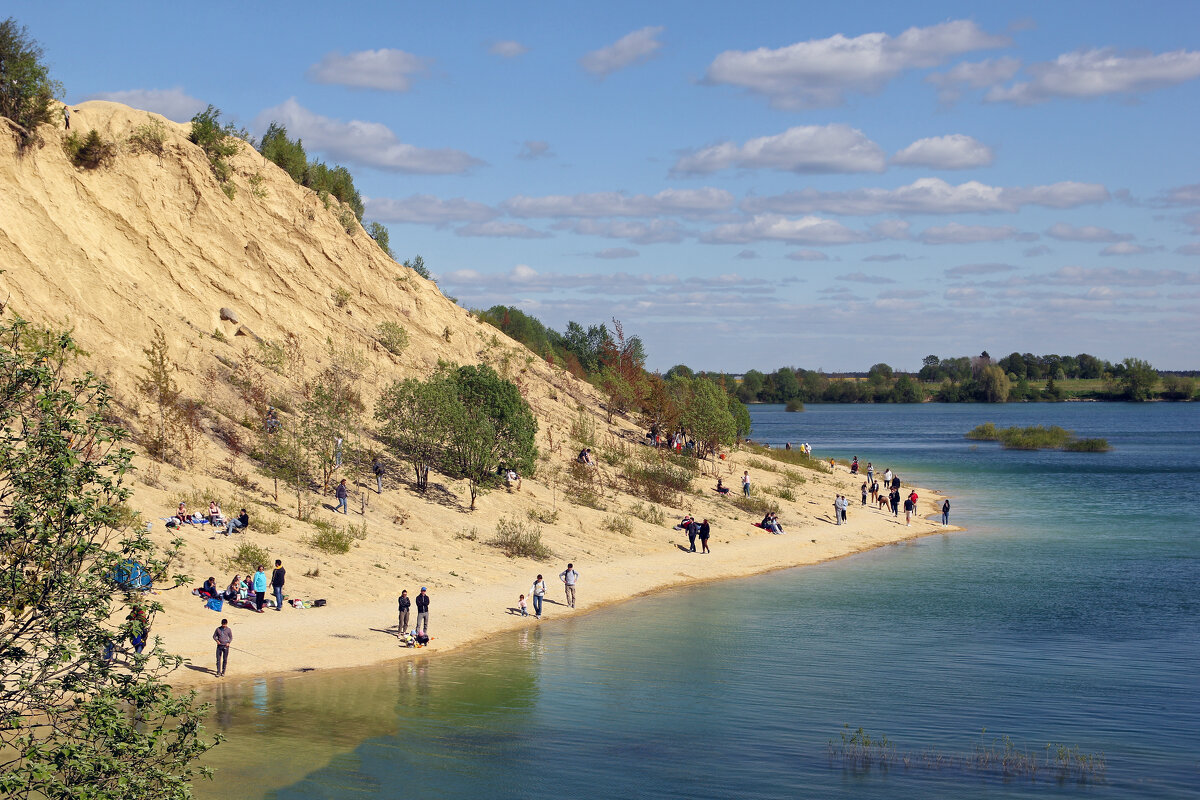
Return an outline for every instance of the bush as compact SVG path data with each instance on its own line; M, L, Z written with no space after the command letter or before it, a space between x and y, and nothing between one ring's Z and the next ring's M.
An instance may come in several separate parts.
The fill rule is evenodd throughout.
M268 195L267 191L263 186L265 179L261 172L257 172L248 178L248 183L250 187L251 195L255 198L261 200L266 199Z
M307 168L307 157L301 142L288 139L286 128L272 121L260 141L259 150L264 157L286 171L296 184L303 184Z
M93 129L84 137L80 138L77 133L72 133L64 140L64 148L76 168L91 170L110 165L116 158L116 148L114 144L103 139L97 130Z
M1106 439L1100 438L1091 438L1068 441L1063 447L1063 451L1074 452L1109 452L1111 448Z
M798 399L792 399L785 405L785 411L790 412L801 412L805 411L805 406L803 402Z
M238 138L246 138L246 134L230 125L220 125L220 111L210 104L205 110L196 114L193 118L189 140L201 147L207 158L212 172L228 196L232 196L236 190L230 182L232 167L227 160L239 151Z
M628 518L616 515L613 515L605 519L603 526L608 530L629 537L633 535L633 527L631 522Z
M311 523L316 530L316 532L303 540L304 544L328 554L346 554L351 548L354 537L348 530L339 530L331 523L321 520L316 520Z
M690 490L693 478L693 474L687 470L665 464L657 464L653 462L641 465L629 465L626 470L626 478L630 486L630 492L651 502L662 505L677 505L681 494Z
M559 519L559 512L555 510L529 508L527 512L527 516L531 521L546 524L553 524Z
M131 152L136 153L142 152L152 154L161 157L164 153L167 130L164 124L158 120L152 120L145 124L134 128L127 141Z
M347 205L340 205L337 215L338 221L347 233L353 235L359 226L358 218L353 210Z
M776 502L752 495L749 498L741 494L733 495L729 498L734 506L743 511L754 514L758 516L765 516L768 512L779 513L779 506Z
M332 293L332 300L337 308L342 308L346 306L352 297L351 293L343 287L340 287Z
M987 441L999 441L1000 434L994 423L988 422L975 427L965 435L965 438L972 440Z
M377 331L377 339L384 348L394 355L399 355L408 347L409 339L406 329L397 323L386 321L379 324Z
M354 186L353 178L346 168L339 166L330 168L321 162L314 161L308 164L305 175L304 185L317 192L319 196L331 196L340 202L349 206L357 221L361 219L364 212L364 205L360 195Z
M629 508L629 513L632 515L651 525L660 526L666 523L666 516L662 509L655 505L648 503L637 502Z
M227 569L242 575L253 574L259 566L266 566L272 563L269 552L256 544L251 542L242 542L231 556L227 558L225 564Z
M394 261L395 257L390 247L390 239L389 232L387 227L378 222L372 222L367 228L368 235L373 239L384 253Z
M520 557L543 560L551 558L554 553L541 541L541 528L534 523L526 524L514 519L502 518L497 522L496 535L486 544L499 548L510 558Z
M576 461L571 461L567 469L567 479L564 489L564 494L570 502L599 510L605 510L602 495L595 469Z
M769 458L775 461L826 473L831 472L829 465L803 453L797 449L789 450L765 447L748 443L744 446L749 452Z

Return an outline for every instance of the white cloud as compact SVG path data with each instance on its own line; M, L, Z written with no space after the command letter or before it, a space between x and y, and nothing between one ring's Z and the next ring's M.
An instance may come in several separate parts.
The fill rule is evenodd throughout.
M939 100L944 103L953 103L959 99L964 88L978 89L995 86L1014 77L1021 66L1020 60L1012 57L1003 57L995 59L987 59L977 62L961 62L946 72L931 74L924 79L938 88Z
M872 284L893 284L897 282L893 279L885 276L871 275L861 271L837 276L836 280L842 281Z
M1027 70L1033 79L1006 87L995 86L984 98L990 102L1010 102L1021 105L1035 104L1054 98L1090 98L1115 94L1136 94L1185 82L1200 77L1200 51L1180 50L1158 54L1136 54L1120 55L1112 47L1061 54L1055 61L1028 65Z
M405 51L393 49L378 49L352 52L344 55L337 51L328 53L319 62L308 69L307 77L315 83L339 85L358 88L367 88L406 93L411 88L413 78L427 72L428 61Z
M1107 228L1095 226L1073 226L1063 223L1057 223L1047 230L1046 234L1052 238L1064 241L1093 242L1122 242L1134 239L1133 235L1118 233Z
M278 106L264 110L256 118L260 130L273 120L283 124L292 136L303 139L306 149L320 151L333 159L396 172L423 174L462 174L483 162L462 151L447 148L427 149L404 143L385 125L358 120L346 122L322 116L308 110L291 98Z
M580 235L588 235L612 238L626 239L636 244L645 245L659 243L676 243L682 241L683 234L678 223L672 220L655 219L647 221L582 219L573 221L565 221L555 225L555 229L568 230Z
M1051 248L1045 245L1039 245L1023 250L1024 257L1036 257L1050 254L1053 252Z
M825 261L829 260L828 255L820 251L808 249L803 249L786 254L786 258L797 261Z
M483 222L473 222L456 229L455 234L462 237L484 237L507 238L536 239L552 238L552 234L536 230L523 224L511 222L493 221Z
M609 248L596 252L594 256L601 259L621 259L637 257L640 252L629 248L619 247L617 248Z
M866 137L862 131L840 123L821 126L795 126L780 134L752 139L740 146L732 142L725 142L682 156L672 169L673 174L705 174L735 166L741 168L767 168L802 173L831 173L882 172L886 165L885 154L878 144Z
M1028 240L1036 234L1025 234L1010 226L996 226L964 225L954 222L944 225L927 228L916 237L923 243L932 245L953 244L967 244L1013 240Z
M825 192L809 189L772 196L753 198L743 201L742 208L749 213L765 212L785 214L830 213L842 215L872 215L886 213L926 214L991 213L1013 212L1028 204L1061 209L1107 202L1111 196L1103 185L1070 182L1028 187L996 187L974 181L953 185L937 178L923 178L896 189L869 188L837 192Z
M537 140L526 140L523 144L520 152L518 153L517 158L524 160L534 160L553 156L548 142Z
M1126 241L1122 241L1107 246L1100 251L1100 256L1120 256L1143 255L1152 252L1157 252L1166 249L1161 246L1150 247Z
M757 252L751 249L742 249L735 257L742 260L750 260L760 258Z
M443 225L455 222L482 222L494 219L499 215L496 210L484 204L459 198L444 200L434 196L421 194L402 199L384 198L368 198L365 202L366 210L365 217L384 222L411 223Z
M849 91L873 93L903 71L937 66L953 55L1005 46L1011 41L1006 37L989 35L970 20L956 20L924 28L911 28L894 37L883 33L870 33L851 38L838 34L828 38L810 40L775 49L762 48L752 51L726 51L717 56L707 70L706 79L708 83L738 86L768 97L773 106L792 110L841 104Z
M727 190L705 187L697 189L668 189L653 195L629 195L617 192L586 193L573 195L553 195L540 197L516 196L504 201L503 207L509 214L519 217L599 217L618 216L645 217L662 215L705 216L729 210L733 205L735 197Z
M1170 188L1157 202L1156 205L1177 206L1191 206L1200 205L1200 183Z
M506 58L513 58L518 57L528 52L529 48L519 42L511 40L500 40L492 43L488 49L490 54Z
M588 53L580 59L580 63L585 70L602 78L616 71L648 59L663 45L655 38L666 29L661 26L649 26L630 33L610 45Z
M909 260L909 257L901 253L892 253L888 254L874 254L863 258L863 262L881 262L885 263L905 260Z
M891 159L893 164L909 166L920 166L938 169L963 169L990 165L995 158L992 149L970 136L958 134L944 136L920 139L897 153Z
M1107 268L1087 268L1076 266L1068 266L1046 275L1038 276L1030 282L1060 285L1076 285L1092 287L1107 285L1146 286L1184 284L1200 284L1200 274L1163 269L1159 270Z
M1076 206L1104 203L1110 199L1109 191L1098 184L1078 184L1068 181L1042 186L989 186L974 180L955 186L939 178L923 178L898 188L865 188L843 192L822 192L812 189L743 200L742 209L749 212L798 213L836 213L840 215L869 216L879 213L996 213L1018 211L1023 205L1037 205L1060 209L1071 209Z
M797 244L835 245L869 241L872 237L864 233L850 229L838 222L809 215L799 219L791 219L776 215L756 215L749 221L718 226L700 236L702 242L715 244L736 243L746 243L763 240L774 240Z
M1017 268L1011 265L1002 263L978 263L974 264L966 264L947 269L944 272L945 276L954 278L967 276L992 274L1015 271Z
M189 95L180 87L169 89L140 89L98 93L88 96L88 100L103 100L120 103L136 108L160 114L170 120L181 123L190 121L194 115L206 108L206 103Z

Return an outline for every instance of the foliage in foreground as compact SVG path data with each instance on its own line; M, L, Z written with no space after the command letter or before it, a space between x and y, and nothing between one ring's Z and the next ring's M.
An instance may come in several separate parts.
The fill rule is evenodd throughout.
M122 641L147 632L161 606L131 589L118 589L112 579L133 559L154 575L167 575L174 551L158 552L135 517L124 509L131 452L122 445L127 433L106 421L111 404L107 388L91 374L68 378L76 348L69 335L38 331L20 320L0 326L0 547L6 558L0 565L0 796L24 798L190 798L190 780L204 772L195 760L216 741L206 739L200 723L208 708L197 704L194 693L175 694L164 680L182 662L152 640L143 656L119 647ZM109 644L118 644L118 656L111 662L102 657ZM188 579L182 575L174 577L177 586Z

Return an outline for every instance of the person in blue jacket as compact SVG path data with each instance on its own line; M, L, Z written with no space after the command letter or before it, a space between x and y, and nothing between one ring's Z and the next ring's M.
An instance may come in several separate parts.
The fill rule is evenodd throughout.
M259 613L263 613L263 608L265 601L265 595L267 587L267 579L264 571L265 567L259 564L253 577L253 585L256 597L255 599L256 609Z

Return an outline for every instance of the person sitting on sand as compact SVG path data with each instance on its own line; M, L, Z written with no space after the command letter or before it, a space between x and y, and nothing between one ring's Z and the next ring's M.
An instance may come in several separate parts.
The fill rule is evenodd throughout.
M241 580L240 575L235 575L227 588L222 594L222 598L227 601L232 601L238 599L239 593L241 589Z
M852 475L857 475L859 467L859 464L857 456L854 456L851 463L850 467L850 471Z
M715 491L720 494L725 495L729 493L729 488L724 486L721 478L718 478L716 489Z
M180 523L185 523L190 522L191 517L189 513L187 512L186 503L181 501L178 506L175 518L179 520Z
M210 504L207 518L210 524L215 525L222 524L223 519L221 510L215 499L210 501Z
M773 514L768 512L764 517L760 524L761 528L775 534L781 533L777 522L774 518Z
M202 587L196 591L201 598L214 598L218 597L218 591L216 586L215 577L210 576L204 583Z
M506 485L509 490L515 489L520 491L521 487L521 479L515 470L509 469L506 474Z

